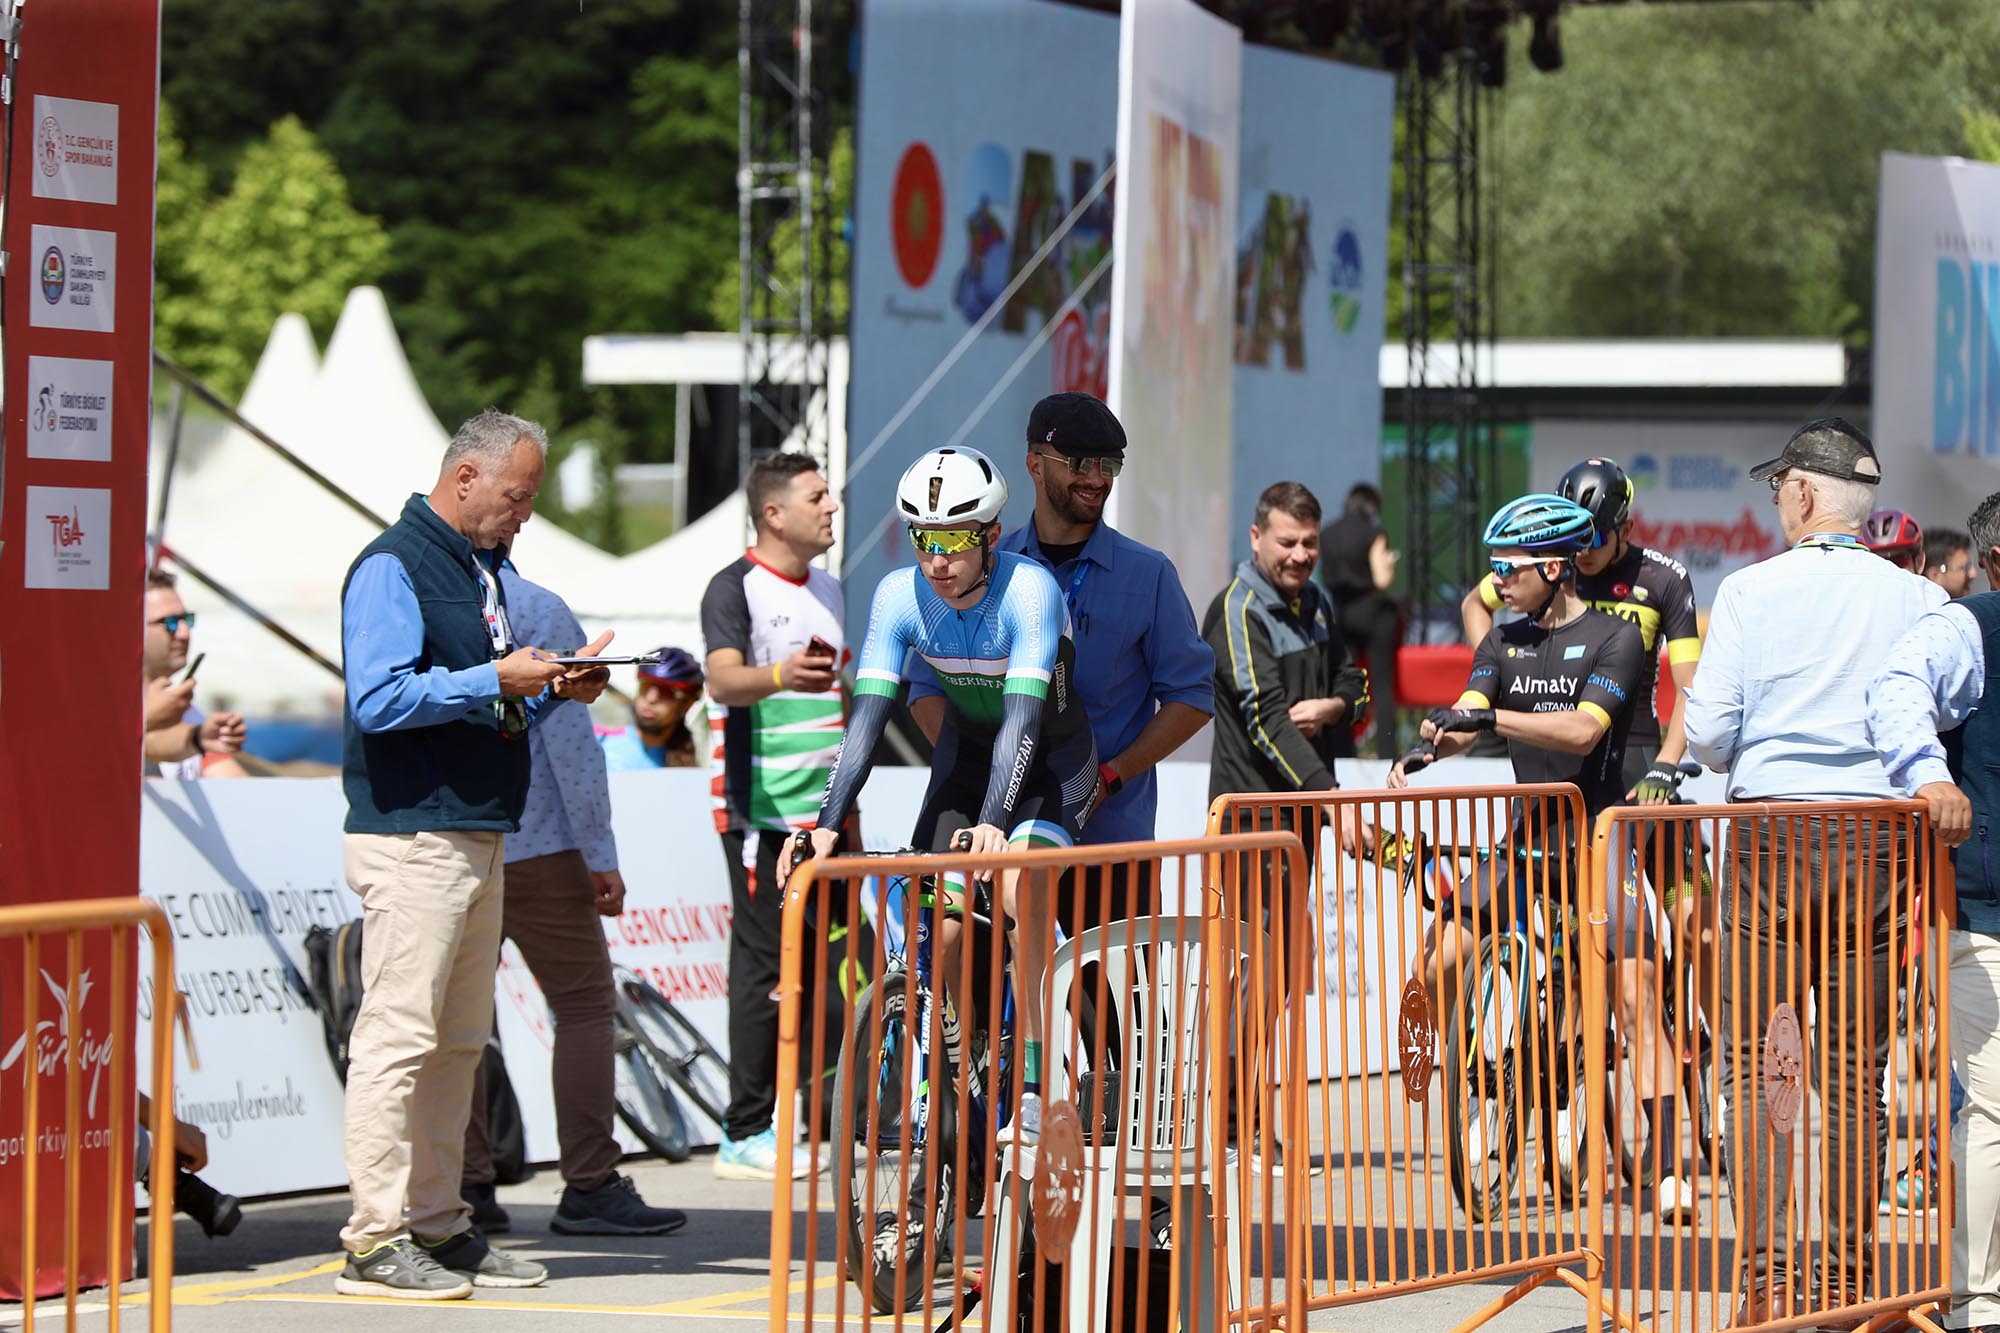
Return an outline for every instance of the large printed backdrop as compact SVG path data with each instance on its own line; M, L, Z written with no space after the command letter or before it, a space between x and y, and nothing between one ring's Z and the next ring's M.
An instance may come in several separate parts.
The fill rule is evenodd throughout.
M1110 165L1117 133L1119 19L1038 0L965 0L945 8L919 0L875 0L864 21L857 181L847 545L841 568L851 587L866 591L907 556L892 521L894 482L922 450L956 441L987 451L1006 471L1014 493L1004 523L1026 523L1030 510L1023 427L1034 401L1055 390L1109 391L1110 273L1088 281L1111 248L1115 196L1107 190L893 432L882 432ZM1266 483L1287 477L1307 482L1332 509L1351 482L1377 476L1380 441L1379 347L1385 285L1393 82L1381 73L1250 47L1242 55L1241 127L1233 247L1233 438L1213 442L1229 453L1226 527L1234 556L1246 554L1250 502ZM1165 476L1152 441L1135 434L1120 492L1129 496ZM869 601L850 598L850 637L860 640ZM1053 336L1014 371L1036 337L1053 320ZM1218 589L1190 585L1189 597L1201 607Z
M1910 510L1923 523L1965 528L1968 515L1986 495L2000 489L2000 166L1958 159L1923 158L1887 152L1881 159L1877 239L1872 432L1884 466L1883 503Z

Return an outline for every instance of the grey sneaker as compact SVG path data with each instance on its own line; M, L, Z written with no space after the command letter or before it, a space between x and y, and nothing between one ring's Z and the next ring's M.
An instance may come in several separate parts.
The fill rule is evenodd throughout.
M651 1207L640 1196L632 1179L616 1172L606 1183L589 1192L567 1185L550 1224L554 1232L576 1235L667 1235L684 1228L688 1216L678 1209Z
M546 1281L548 1274L544 1265L493 1248L477 1230L470 1228L454 1236L438 1241L418 1240L418 1246L425 1251L442 1267L470 1280L472 1286L494 1288L522 1288L538 1286Z
M472 1295L472 1283L465 1277L447 1270L427 1251L405 1238L382 1243L364 1254L349 1254L344 1270L335 1278L335 1290L342 1294L418 1300L440 1300L463 1299Z

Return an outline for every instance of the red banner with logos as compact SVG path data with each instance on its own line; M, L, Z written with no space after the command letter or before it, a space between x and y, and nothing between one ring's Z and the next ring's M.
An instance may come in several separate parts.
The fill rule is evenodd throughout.
M4 451L0 453L0 815L0 902L8 905L138 893L142 635L150 391L155 146L161 16L157 0L69 0L23 7L10 124L4 236ZM65 942L51 937L31 960L19 941L0 941L0 1299L21 1295L23 1161L33 1153L37 1166L35 1286L44 1293L62 1288L65 1165L71 1152L82 1151L82 1247L76 1271L87 1286L109 1277L109 1234L104 1204L116 1180L130 1180L130 1161L111 1163L104 1132L115 1104L130 1110L138 1051L125 1034L114 1066L109 942L95 939L83 954L74 1013ZM82 1126L65 1126L65 1069L72 1043L82 1057ZM28 1079L39 1079L41 1133L24 1134ZM135 992L128 953L125 1003Z

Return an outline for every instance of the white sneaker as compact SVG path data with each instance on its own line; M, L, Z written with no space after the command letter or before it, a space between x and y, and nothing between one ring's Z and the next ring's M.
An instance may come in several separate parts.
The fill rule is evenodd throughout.
M1670 1175L1661 1180L1654 1192L1654 1206L1657 1217L1664 1222L1691 1225L1697 1220L1699 1195L1691 1177Z
M1464 1149L1468 1162L1482 1162L1498 1154L1499 1144L1488 1144L1486 1121L1483 1116L1475 1116L1466 1126L1463 1137Z
M1567 1106L1556 1111L1554 1131L1554 1148L1558 1172L1563 1180L1575 1180L1577 1176L1577 1142L1572 1120L1572 1112Z
M1031 1146L1038 1143L1042 1120L1042 1104L1039 1094L1035 1092L1024 1092L1020 1101L1008 1123L999 1130L996 1139L998 1145L1017 1144Z

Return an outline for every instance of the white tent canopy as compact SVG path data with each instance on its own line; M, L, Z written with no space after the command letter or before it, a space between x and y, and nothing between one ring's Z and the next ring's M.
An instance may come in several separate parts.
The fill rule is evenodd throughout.
M367 522L248 434L232 426L203 431L191 424L185 435L165 523L164 543L330 658L340 660L338 595L349 563L375 533ZM352 290L322 361L304 319L289 313L278 320L239 409L243 416L376 513L393 521L410 495L430 489L449 436L420 393L378 288ZM621 560L541 518L524 528L512 552L524 575L562 594L591 633L608 627L619 632L614 651L640 651L667 643L699 652L699 600L710 576L744 550L745 508L739 495L681 532ZM339 707L339 684L331 675L193 581L184 579L182 595L199 616L193 650L208 653L197 702L260 714L321 714ZM164 438L155 436L155 471L164 464Z

